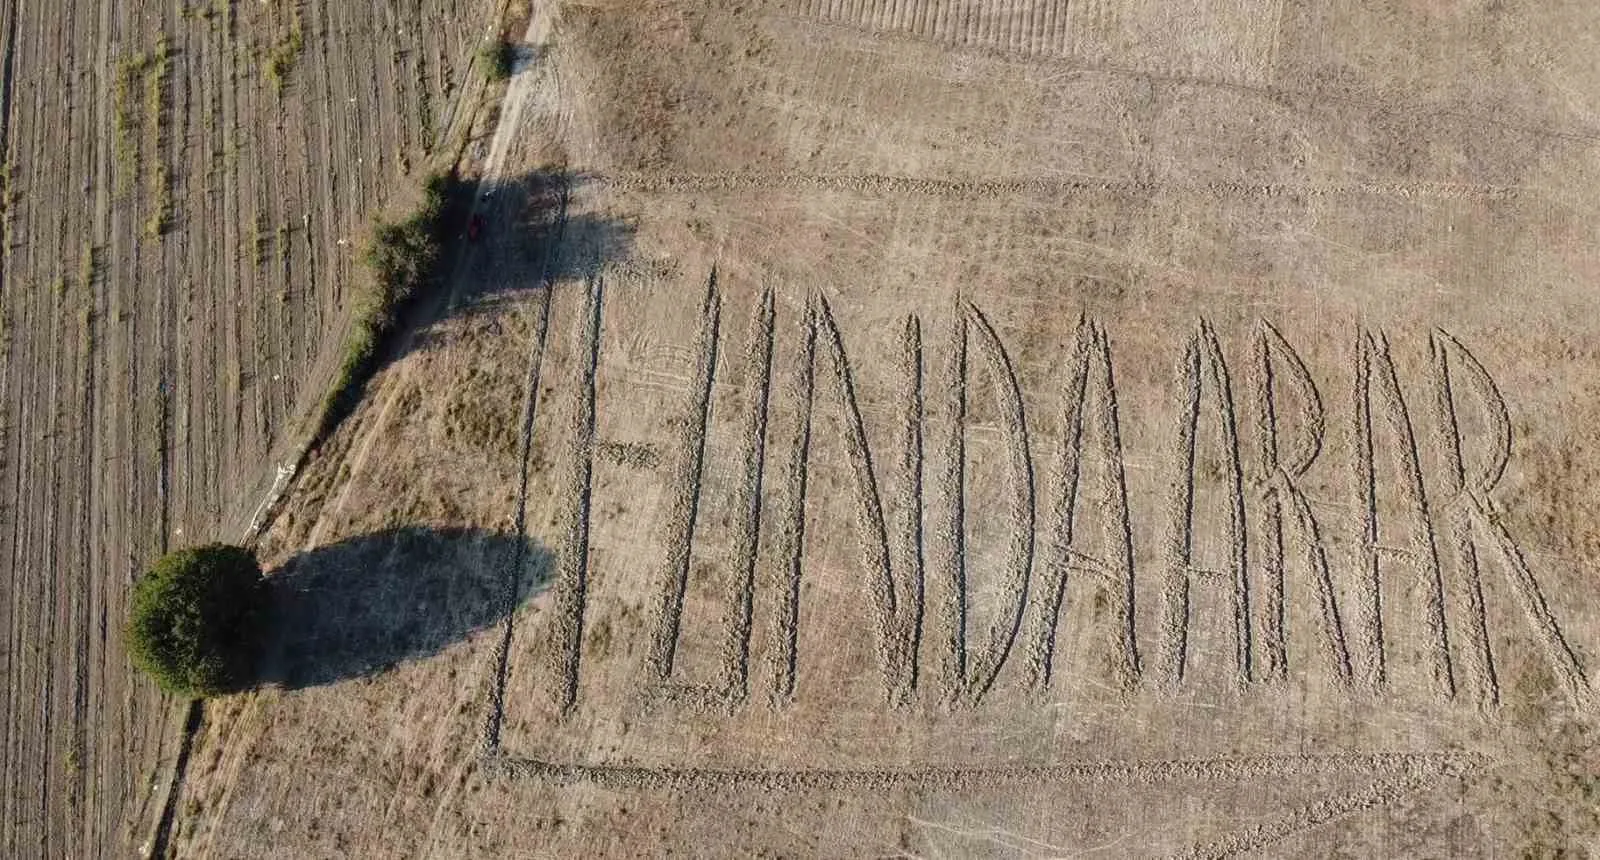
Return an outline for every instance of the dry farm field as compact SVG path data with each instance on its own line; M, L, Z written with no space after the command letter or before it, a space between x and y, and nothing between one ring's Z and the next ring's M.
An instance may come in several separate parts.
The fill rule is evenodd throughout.
M479 93L469 63L500 5L492 0L88 2L84 0L10 0L0 5L0 207L0 557L6 573L0 604L6 640L0 646L0 857L127 857L141 850L158 816L182 732L183 708L133 676L120 636L129 584L163 549L205 540L242 538L282 463L292 463L305 418L321 398L336 364L355 281L357 247L372 213L426 164Z
M511 77L465 158L484 235L452 248L435 318L401 338L356 411L311 453L255 536L282 624L263 659L263 688L207 702L174 798L165 847L178 857L996 856L1581 857L1600 853L1600 609L1591 580L1600 555L1600 320L1590 309L1600 269L1600 11L1585 3L1221 0L1182 5L1141 0L531 0ZM229 17L41 16L19 0L7 13L7 182L6 304L5 544L10 554L5 826L11 852L120 853L160 814L155 767L185 735L117 651L117 620L127 579L164 546L243 533L330 373L353 273L347 239L448 125L478 40L500 12L467 3L235 5ZM307 34L281 94L253 72L291 25ZM153 79L169 126L118 120L121 68L136 118ZM73 276L82 235L93 236L89 279Z

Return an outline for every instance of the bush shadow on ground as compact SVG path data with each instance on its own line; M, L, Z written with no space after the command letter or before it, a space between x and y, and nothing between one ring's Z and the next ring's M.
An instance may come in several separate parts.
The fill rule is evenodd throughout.
M492 625L546 587L554 556L540 545L519 536L477 529L402 527L351 538L303 553L267 575L267 601L255 682L296 689L377 675L404 661L425 657Z
M370 379L399 357L434 342L436 325L455 316L487 312L499 295L509 296L570 278L584 278L607 262L629 256L636 228L632 221L573 211L568 203L586 177L560 169L530 171L511 178L482 181L450 173L437 175L436 199L424 194L425 205L414 212L397 211L378 218L364 245L364 292L343 350L342 367L320 415L313 445L321 443L358 406ZM388 277L373 266L374 259L390 260ZM389 242L377 241L380 236L394 237Z
M598 272L605 264L630 257L637 226L633 220L582 211L574 199L590 178L583 174L554 169L529 172L510 178L478 183L475 212L480 224L475 235L469 216L450 240L466 264L455 272L463 281L456 310L499 293L524 291L567 280L582 280Z

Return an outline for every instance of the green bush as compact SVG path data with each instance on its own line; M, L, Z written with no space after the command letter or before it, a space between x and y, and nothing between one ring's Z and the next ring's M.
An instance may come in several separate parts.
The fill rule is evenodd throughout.
M478 60L481 71L490 82L506 81L512 74L514 61L513 48L509 42L501 39L485 45L479 51Z
M257 646L257 624L264 604L265 584L255 554L242 548L219 544L172 552L158 561L135 585L126 640L135 665L152 677L163 690L181 696L202 697L235 690L248 682Z
M456 179L451 173L437 172L429 175L423 184L420 203L408 217L398 222L379 220L361 259L370 273L370 286L358 296L352 328L344 345L340 367L322 407L317 437L324 437L354 407L368 378L376 371L381 349L397 330L401 313L438 274L446 211Z

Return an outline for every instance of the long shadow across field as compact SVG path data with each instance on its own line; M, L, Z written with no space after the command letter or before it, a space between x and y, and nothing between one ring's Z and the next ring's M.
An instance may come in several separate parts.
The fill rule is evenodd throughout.
M518 536L484 530L402 527L351 538L299 555L268 575L269 611L264 621L256 681L288 688L304 688L378 674L403 661L434 655L445 647L495 623L546 586L553 558L542 546Z

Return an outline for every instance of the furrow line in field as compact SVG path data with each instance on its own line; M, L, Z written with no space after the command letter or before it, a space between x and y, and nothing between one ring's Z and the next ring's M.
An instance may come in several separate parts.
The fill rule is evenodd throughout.
M516 550L505 574L501 634L491 658L492 669L489 681L489 700L481 742L482 751L491 753L499 749L505 709L504 704L511 647L513 643L518 580L522 576L527 537L526 520L528 490L532 465L532 447L551 306L553 264L563 245L569 200L568 189L563 188L558 206L556 227L546 247L538 287L539 296L533 310L533 332L530 342L519 437L519 474L513 528Z
M935 549L933 564L940 574L939 582L944 590L941 613L946 635L941 681L945 700L956 702L965 698L967 670L967 629L965 534L965 453L967 341L967 316L958 309L953 316L950 357L945 367L940 407L943 413L945 431L939 442L939 466L934 475L933 485L940 505L932 517L932 536Z
M915 315L907 316L901 341L900 362L904 369L904 387L899 398L903 404L899 428L898 449L901 455L896 465L898 476L894 481L894 505L900 520L889 534L892 569L896 571L895 586L900 595L897 601L901 608L895 620L895 658L902 666L902 699L908 699L918 687L925 608L925 563L922 518L924 507L923 467L924 383L920 321Z
M585 324L579 333L580 370L578 408L573 417L569 469L565 494L570 511L569 526L563 541L559 562L560 568L554 594L554 624L556 638L561 644L557 657L560 661L561 686L559 700L562 712L571 712L577 701L589 573L593 457L596 425L596 389L601 337L601 322L604 288L598 273L590 275L585 308Z
M776 507L779 512L778 551L782 566L775 573L775 589L778 596L768 651L772 674L771 702L776 705L788 702L794 696L797 670L799 602L805 540L807 483L815 384L814 363L816 332L815 305L807 301L802 329L802 340L792 379L786 385L787 399L794 404L797 424L792 436L784 469L785 481Z
M880 791L913 788L923 790L970 790L1055 784L1108 785L1154 785L1173 782L1246 782L1268 778L1298 778L1337 774L1359 774L1404 781L1465 776L1483 769L1488 761L1471 753L1373 753L1150 760L1088 761L1032 766L941 766L886 768L775 770L744 768L705 768L593 763L564 763L509 756L490 756L483 763L492 775L559 785L589 784L606 790L709 791Z

